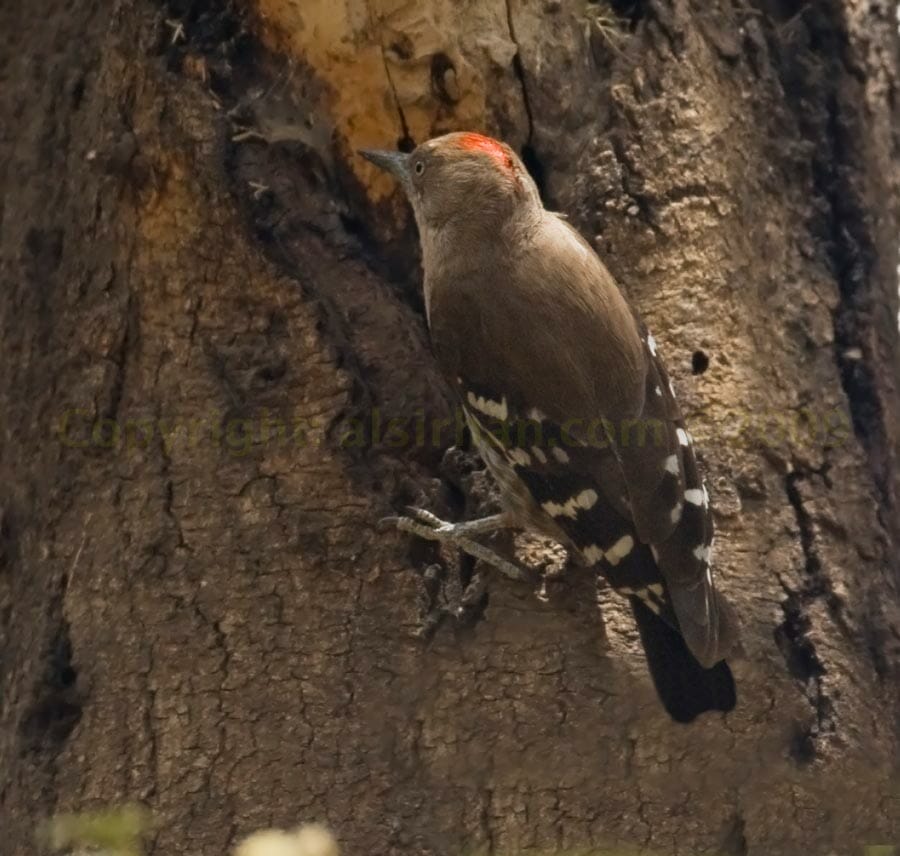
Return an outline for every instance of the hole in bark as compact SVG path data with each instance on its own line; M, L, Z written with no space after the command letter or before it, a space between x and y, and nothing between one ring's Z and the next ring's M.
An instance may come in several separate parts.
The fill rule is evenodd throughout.
M402 152L408 153L412 151L416 148L416 143L410 135L406 134L397 139L397 148Z
M699 375L704 373L708 369L710 360L706 353L702 350L698 350L693 353L691 360L692 370L693 375Z
M168 4L170 18L183 23L185 30L184 37L189 40L193 45L213 51L227 48L230 42L242 33L242 22L235 6L230 3L221 4L207 0L173 0Z
M276 382L285 376L287 369L286 363L282 361L278 363L260 368L257 372L257 377L261 380L270 383Z
M388 50L395 54L397 58L404 61L412 59L414 51L414 45L411 38L408 35L402 34L388 46Z
M645 0L609 0L609 5L617 16L628 21L633 29L636 25L645 15Z
M438 98L448 104L453 104L459 101L460 96L455 67L452 61L445 53L439 52L432 57L430 70L432 90Z

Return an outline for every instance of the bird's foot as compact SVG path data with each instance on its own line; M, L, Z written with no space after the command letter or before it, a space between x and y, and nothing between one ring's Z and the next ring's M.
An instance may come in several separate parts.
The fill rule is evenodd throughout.
M442 520L427 510L409 507L408 516L398 517L388 517L381 520L379 526L384 529L392 526L403 532L409 533L428 540L437 541L457 548L474 558L499 571L509 578L519 581L529 581L529 576L525 571L487 547L473 540L473 536L490 533L513 525L504 514L498 514L476 520L459 523L452 523Z

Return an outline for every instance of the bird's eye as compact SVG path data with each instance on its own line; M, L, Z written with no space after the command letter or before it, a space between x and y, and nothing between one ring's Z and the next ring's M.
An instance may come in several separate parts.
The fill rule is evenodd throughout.
M425 164L421 161L417 161L414 165L414 170L415 174L420 176L424 173L425 169Z

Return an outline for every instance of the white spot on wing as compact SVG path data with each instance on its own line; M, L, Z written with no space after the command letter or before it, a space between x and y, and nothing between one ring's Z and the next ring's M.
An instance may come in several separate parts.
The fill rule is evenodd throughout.
M585 560L591 565L595 564L603 558L603 551L596 544L592 544L582 550Z
M524 450L517 448L512 448L507 451L507 455L513 463L519 466L529 466L531 463L531 459L528 453Z
M504 396L499 402L486 397L476 396L471 390L467 394L467 399L471 407L488 416L504 421L508 418L508 406Z
M625 535L618 540L609 550L605 551L605 558L611 565L615 566L630 553L634 545L634 540L631 535Z
M686 447L690 445L690 437L688 433L682 428L677 428L676 432L680 445L684 446Z
M532 446L531 450L531 454L542 464L547 464L547 458L543 450L536 446Z
M662 392L661 388L657 385L654 390L655 394L658 396L662 396Z
M543 510L553 517L568 517L574 519L577 515L579 509L589 510L595 505L598 499L598 494L592 489L587 489L562 504L557 503L550 501L542 503Z
M569 463L570 459L568 455L565 450L558 446L554 446L552 449L552 453L556 460L560 463L565 464Z
M540 422L546 420L546 415L541 411L537 408L531 408L526 415L527 419L534 421Z
M659 604L655 600L645 597L641 599L645 605L653 612L658 615L660 614L661 608Z
M673 454L668 457L665 462L665 471L674 475L678 475L679 469L678 460L677 455Z
M695 558L702 562L707 563L709 562L710 555L710 551L708 547L703 545L701 545L694 549L693 554Z
M674 386L670 378L669 383L669 389L673 397L676 397L676 394Z
M647 586L647 589L656 596L661 597L663 593L663 586L660 582Z
M671 522L676 523L680 520L682 513L682 503L678 502L673 508L671 514Z
M703 491L697 488L686 490L684 496L685 501L693 505L700 506L703 504Z
M709 497L705 484L702 488L703 496L703 507L708 509L709 505Z
M650 351L653 356L656 356L657 352L657 345L655 340L652 334L648 334L647 339L647 344Z

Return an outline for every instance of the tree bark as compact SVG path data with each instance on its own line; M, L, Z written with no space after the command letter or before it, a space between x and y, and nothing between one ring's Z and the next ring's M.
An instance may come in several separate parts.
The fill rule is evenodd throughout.
M0 7L0 150L2 157L0 340L0 820L6 853L30 855L40 817L138 799L157 817L150 854L223 853L251 829L320 818L335 828L347 854L537 853L617 846L659 853L860 853L865 845L900 844L900 567L897 246L898 40L892 7L872 1L519 0L154 2L37 0ZM425 634L436 609L452 603L473 569L375 525L412 500L453 518L471 514L485 490L469 456L441 461L454 427L430 443L434 420L454 420L454 405L427 352L413 227L396 189L353 153L358 146L408 145L459 127L500 134L522 152L550 207L564 212L594 244L655 332L701 451L717 516L717 577L745 623L737 710L679 727L658 706L626 608L581 572L560 573L536 551L541 589L496 578L459 623L449 619ZM405 438L382 427L404 419Z

